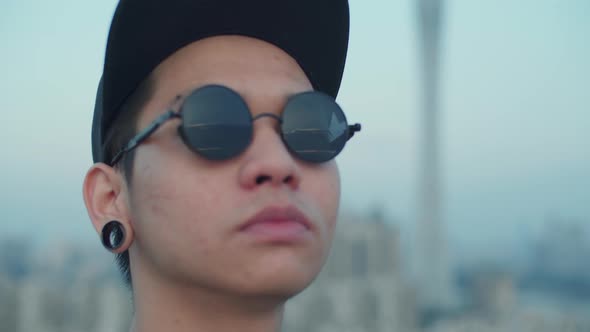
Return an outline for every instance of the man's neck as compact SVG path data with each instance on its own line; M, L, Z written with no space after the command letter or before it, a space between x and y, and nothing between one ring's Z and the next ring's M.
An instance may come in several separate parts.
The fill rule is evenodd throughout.
M244 332L276 332L280 330L284 307L284 301L274 298L260 298L233 296L212 291L185 287L173 287L169 286L144 288L134 292L135 314L130 332L159 332L163 331L188 332L208 331L225 332L239 331Z

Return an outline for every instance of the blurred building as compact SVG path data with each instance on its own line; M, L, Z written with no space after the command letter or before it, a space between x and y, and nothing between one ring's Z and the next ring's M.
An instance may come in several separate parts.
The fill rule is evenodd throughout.
M511 314L515 311L517 297L514 282L514 278L509 274L502 271L493 271L487 270L476 274L471 286L470 292L472 309L477 313L493 321L509 318Z
M9 280L0 273L0 331L17 331L18 325L18 318L19 314L18 305L18 291L14 282Z
M581 221L557 220L549 221L541 234L537 237L532 248L528 269L522 279L522 283L526 288L531 290L563 293L581 300L590 300L590 264L586 263L590 254L590 234L589 227Z
M586 332L590 331L590 320L577 317L573 317L566 314L557 314L553 311L549 312L527 309L520 309L512 313L514 314L509 318L498 320L490 320L483 316L470 314L463 315L438 322L435 326L429 328L424 332L531 332Z
M378 217L364 220L340 220L336 232L331 254L322 272L313 285L287 304L285 332L324 331L344 332L361 331L387 332L392 331L415 331L416 322L416 304L415 291L405 283L401 273L399 245L399 231Z
M16 303L15 329L1 331L28 332L77 332L81 331L94 332L110 332L127 331L131 313L129 303L124 291L118 286L112 283L104 284L90 284L82 285L78 283L70 287L56 288L42 280L31 279L23 282L16 288L18 295Z
M0 250L0 332L77 332L81 331L94 332L122 332L128 330L131 308L127 293L123 290L109 255L64 242L49 244L49 250L39 250L34 254L31 244L19 244L17 250ZM14 241L0 242L0 249L15 249Z
M451 281L443 208L443 187L440 152L441 142L439 89L441 40L444 0L416 0L417 8L420 64L421 68L420 122L421 126L420 131L419 191L417 217L417 235L415 253L415 273L419 283L418 299L421 311L434 312L446 310L452 305L451 292Z

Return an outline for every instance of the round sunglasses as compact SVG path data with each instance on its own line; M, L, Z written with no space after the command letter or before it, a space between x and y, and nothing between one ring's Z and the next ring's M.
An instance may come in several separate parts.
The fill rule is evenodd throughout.
M270 117L279 121L281 137L288 150L297 158L306 162L319 163L331 160L340 153L349 139L357 132L361 130L361 124L348 125L345 114L332 97L320 92L312 91L295 94L288 99L281 116L270 113L264 113L252 116L245 101L238 93L227 87L219 85L207 85L194 90L184 99L178 111L171 109L160 116L128 142L125 147L116 154L109 165L115 165L125 154L138 146L169 119L180 118L181 122L178 131L184 142L192 151L209 160L228 160L241 154L251 143L253 132L253 122L264 117ZM180 96L175 100L181 100Z

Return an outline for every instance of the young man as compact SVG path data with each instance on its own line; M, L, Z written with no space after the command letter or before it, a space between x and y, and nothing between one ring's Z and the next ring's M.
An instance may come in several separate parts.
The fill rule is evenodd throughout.
M334 158L360 125L349 125L335 101L345 62L348 39L348 5L346 0L241 1L237 0L123 0L118 4L109 34L104 69L97 96L92 137L94 163L84 181L84 197L89 216L105 247L116 255L133 293L135 314L131 331L279 331L285 302L308 286L319 272L329 252L339 204L340 187L339 174Z

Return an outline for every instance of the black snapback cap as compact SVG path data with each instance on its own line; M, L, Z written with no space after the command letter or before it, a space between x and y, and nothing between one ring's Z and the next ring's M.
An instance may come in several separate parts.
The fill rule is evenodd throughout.
M103 151L105 133L113 122L125 101L161 62L181 48L197 40L218 35L242 35L264 40L282 49L298 62L315 89L336 98L343 74L348 45L349 29L349 13L348 0L130 0L121 0L116 9L110 28L106 50L103 74L98 86L92 128L92 150L94 162L104 162Z

